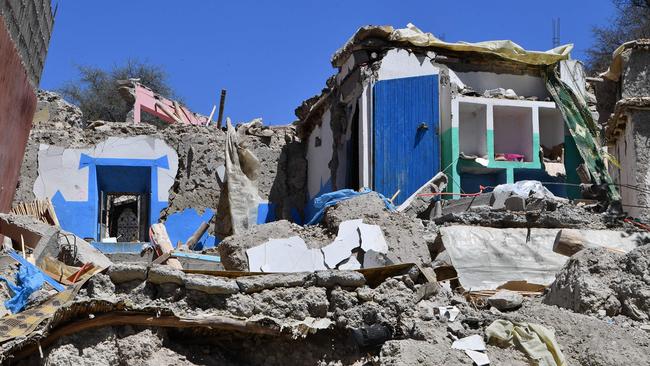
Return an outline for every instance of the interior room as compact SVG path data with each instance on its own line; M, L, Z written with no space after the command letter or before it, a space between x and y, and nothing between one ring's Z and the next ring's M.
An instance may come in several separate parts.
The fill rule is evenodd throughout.
M485 157L487 154L487 106L484 104L461 102L459 104L459 139L460 151L463 155L468 156Z
M493 105L494 146L495 160L522 162L533 162L533 132L532 117L533 109L528 107Z

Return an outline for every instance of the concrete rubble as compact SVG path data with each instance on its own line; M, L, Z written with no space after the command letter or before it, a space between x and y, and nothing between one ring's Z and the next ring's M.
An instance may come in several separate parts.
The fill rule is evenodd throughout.
M14 203L21 204L26 214L0 213L0 300L21 301L21 309L13 313L8 305L0 309L0 363L11 365L358 365L646 365L650 349L650 226L617 213L611 191L590 183L571 185L582 193L597 192L589 198L562 198L539 180L526 179L490 186L481 184L477 193L460 193L457 172L438 172L400 198L400 189L390 197L358 187L348 188L337 170L346 160L336 152L338 141L332 142L331 160L315 168L310 148L320 147L308 132L334 126L338 140L345 137L346 112L336 106L329 125L314 122L324 102L346 98L319 98L306 101L296 113L302 118L297 125L268 127L258 120L236 126L227 121L227 131L209 124L183 123L180 113L192 112L168 99L165 114L176 122L163 127L140 123L84 121L80 111L53 93L41 90L34 125L27 144ZM405 50L392 46L373 56L363 49L399 41L402 48L415 41L413 52L440 44L411 25L406 29L366 27L334 56L341 72L353 72L355 61L365 66L373 59ZM537 96L518 96L519 90L497 86L474 92L468 84L462 98L477 97L485 103L537 102ZM217 204L221 200L238 198L237 180L246 177L246 192L255 198L239 204L226 235L220 219L232 209ZM540 161L501 160L489 169L481 153L454 168L475 164L468 171L485 173L509 164L534 164ZM327 205L317 206L311 168L334 180L318 180L318 191L341 194ZM25 268L33 271L37 286L26 296L20 297ZM352 90L328 89L335 97L362 92L342 78L328 81L328 88L339 82ZM427 62L452 63L431 50L426 55ZM51 206L59 217L44 221L39 214ZM557 247L564 240L578 250L568 253ZM146 88L133 82L132 102L140 106L136 88ZM322 207L326 207L312 226L304 224ZM487 57L473 66L492 70ZM602 167L591 166L586 175L602 172ZM644 92L637 77L632 90ZM193 121L203 122L206 118L193 113ZM543 56L561 59L563 55L550 53ZM532 72L526 63L518 72Z

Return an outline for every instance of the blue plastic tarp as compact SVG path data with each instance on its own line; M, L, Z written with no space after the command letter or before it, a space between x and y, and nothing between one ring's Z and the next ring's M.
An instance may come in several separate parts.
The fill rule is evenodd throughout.
M395 207L392 204L386 197L379 193L366 188L365 188L360 191L356 191L351 189L344 189L323 194L315 199L313 205L317 211L311 219L307 223L307 225L314 225L320 222L327 207L333 206L339 202L363 195L371 193L377 194L384 202L387 208L392 211L395 211Z
M0 275L0 279L4 280L15 295L11 298L6 300L4 304L6 308L15 314L23 310L26 305L30 295L42 287L45 280L43 273L31 266L20 265L19 271L16 275L16 282L15 284Z

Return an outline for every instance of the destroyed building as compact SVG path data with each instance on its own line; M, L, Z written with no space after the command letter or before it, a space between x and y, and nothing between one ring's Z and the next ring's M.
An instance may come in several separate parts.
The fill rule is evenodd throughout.
M605 129L605 136L610 153L614 156L615 160L609 167L611 173L620 190L623 206L630 216L646 220L650 219L648 191L650 187L648 177L648 149L647 140L650 135L647 125L650 120L650 87L648 80L650 73L650 40L634 40L622 45L616 50L610 69L598 79L592 81L598 94L597 104Z
M556 183L581 183L575 169L584 161L572 136L580 130L568 128L547 79L554 75L549 66L558 65L559 77L581 100L585 98L584 70L580 61L567 59L572 46L564 46L545 52L526 51L517 45L505 41L470 44L448 44L411 26L405 29L386 27L361 28L332 58L332 65L339 70L329 81L322 94L304 103L297 111L300 120L299 131L307 146L309 199L336 189L368 187L389 197L398 192L395 202L402 203L440 170L449 176L447 192L455 194L480 192L481 187L532 179L546 182L551 191L562 197L579 198L578 188Z
M116 85L133 110L124 122L86 121L79 110L54 93L40 90L11 212L0 214L1 255L0 362L13 365L242 365L596 365L647 364L650 345L649 226L615 210L603 211L618 201L618 174L606 163L580 62L569 59L570 45L545 52L527 51L509 41L447 44L411 25L402 30L387 26L361 28L331 59L336 71L323 93L297 108L298 122L288 126L264 126L260 120L237 124L194 113L180 103L157 94L133 79ZM606 107L598 104L600 122ZM145 123L144 113L158 119Z

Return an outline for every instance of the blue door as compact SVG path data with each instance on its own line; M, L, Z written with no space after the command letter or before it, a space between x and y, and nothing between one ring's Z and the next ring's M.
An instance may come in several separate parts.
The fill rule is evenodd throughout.
M389 198L400 189L400 193L394 203L401 203L439 172L439 154L438 131L439 108L438 95L438 75L432 75L380 81L374 85L374 124L373 128L374 158L374 189Z

